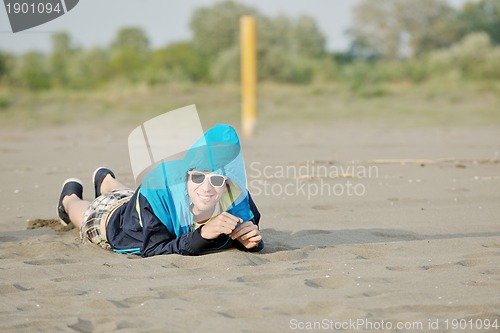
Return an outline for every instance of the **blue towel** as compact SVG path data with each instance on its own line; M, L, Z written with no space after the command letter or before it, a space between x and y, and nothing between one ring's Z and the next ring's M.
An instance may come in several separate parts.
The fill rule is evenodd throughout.
M229 177L229 187L220 202L223 210L240 218L244 221L250 221L254 216L250 209L249 203L244 164L240 143L236 131L231 126L219 124L211 128L198 141L194 143L181 160L165 161L161 162L144 177L140 192L148 201L153 209L154 213L167 228L169 232L179 237L183 234L192 230L193 226L193 217L190 207L191 203L187 188L188 170L193 169L212 172Z

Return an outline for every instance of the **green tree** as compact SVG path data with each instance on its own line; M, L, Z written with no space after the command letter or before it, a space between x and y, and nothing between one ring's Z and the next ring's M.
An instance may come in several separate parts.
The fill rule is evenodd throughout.
M313 58L320 58L326 54L325 48L326 38L319 29L315 21L311 17L305 16L301 16L297 19L291 19L283 15L280 15L274 18L270 18L262 17L258 22L258 42L259 50L263 51L273 47L282 48L293 54Z
M488 34L492 43L496 45L500 44L500 0L482 0L477 2L467 2L459 13L458 16L458 20L460 27L460 33L462 37L470 33L483 31Z
M51 88L50 76L49 72L47 68L46 59L42 53L36 52L30 52L23 55L19 60L19 68L17 78L21 85L25 86L31 90L43 90Z
M500 80L500 68L498 65L500 62L500 46L494 46L491 42L489 35L485 32L475 32L464 37L460 42L455 44L450 49L437 50L429 54L429 63L434 74L440 74L452 71L458 71L464 78L477 80L490 79Z
M228 0L211 6L197 9L191 21L191 28L193 32L193 45L207 61L210 67L211 78L216 81L234 81L238 79L240 74L239 60L240 56L240 39L239 20L242 15L251 15L255 17L257 22L258 73L259 79L286 82L305 83L311 81L316 74L321 71L321 67L325 63L319 60L327 57L325 49L325 37L320 31L315 21L307 16L302 16L296 19L291 19L281 14L273 19L262 15L255 9ZM331 58L327 59L332 62Z
M237 82L240 78L240 47L236 43L233 47L226 49L219 54L216 59L212 64L210 71L211 78L218 82ZM259 61L260 64L260 58Z
M164 76L164 78L160 78L160 82L163 79L167 81L182 79L190 81L200 81L208 78L208 65L206 60L194 48L191 42L178 42L157 50L152 53L152 57L151 66L154 72Z
M8 62L9 64L9 59L10 57L6 53L0 52L0 81L5 77L8 75L9 71Z
M63 32L59 32L52 35L52 51L49 57L50 76L55 85L60 86L65 86L69 83L69 79L68 75L69 69L72 63L75 50L72 48L69 34Z
M127 27L119 30L115 39L111 42L110 49L110 59L109 63L112 74L117 77L124 77L132 81L137 81L141 79L141 76L148 63L150 57L149 40L141 28Z
M282 82L303 83L308 83L322 71L320 63L324 65L324 59L328 58L326 54L325 45L326 40L313 19L307 16L302 16L294 20L282 15L272 18L262 18L258 23L258 37L259 71L259 77L265 80L270 80Z
M95 47L89 50L77 52L73 57L72 65L69 69L68 73L69 79L69 85L71 88L80 89L95 88L105 85L109 80L111 75L109 65L109 57L107 52L101 48Z
M304 16L300 16L293 27L293 41L297 46L299 50L298 53L308 57L315 58L319 58L325 56L325 51L326 39L319 29L314 19L308 16L302 15Z
M223 1L216 4L210 7L201 7L195 10L190 22L190 26L193 33L193 37L192 41L194 46L203 56L213 60L222 52L234 46L239 40L239 21L241 16L246 15L251 15L256 17L260 16L255 9L232 1Z
M353 52L366 57L382 57L386 59L397 59L403 57L415 57L435 48L451 45L457 39L456 28L455 11L449 6L445 0L380 0L376 1L364 0L354 8L353 26L348 32L352 39L351 48Z

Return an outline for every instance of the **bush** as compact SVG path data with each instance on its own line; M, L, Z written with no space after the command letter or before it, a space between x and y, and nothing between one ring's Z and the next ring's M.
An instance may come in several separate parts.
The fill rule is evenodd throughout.
M198 82L208 79L208 65L205 59L196 51L191 43L187 42L181 42L179 43L172 44L164 48L154 51L152 55L151 72L158 82L164 81L173 81L177 80ZM153 71L161 73L160 75L154 75Z
M453 71L458 71L462 78L475 79L500 79L500 70L498 65L500 60L500 47L493 47L489 37L485 32L473 33L468 35L458 43L448 49L444 50L435 51L431 53L428 58L429 66L433 74L438 74Z
M68 69L69 82L67 87L75 89L83 89L96 88L106 83L110 78L110 71L108 65L108 55L105 50L98 48L94 48L84 52L79 52L74 55L72 59L71 64Z
M215 82L239 82L240 78L240 51L239 47L232 47L220 53L213 64L211 69L210 76Z
M10 105L10 101L7 97L1 96L0 97L0 110L7 109Z
M50 75L47 66L45 57L41 53L35 52L29 52L24 55L19 59L18 66L17 78L20 83L24 86L31 90L45 90L51 87Z
M8 55L0 52L0 80L6 76L7 76L8 72Z
M486 54L484 63L482 67L483 67L483 78L490 79L500 79L500 47L495 47L494 49L487 54Z

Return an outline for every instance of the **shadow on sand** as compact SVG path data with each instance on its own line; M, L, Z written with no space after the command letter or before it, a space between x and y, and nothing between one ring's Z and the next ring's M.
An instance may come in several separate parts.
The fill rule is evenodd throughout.
M335 230L303 230L296 232L272 229L263 229L261 231L266 243L264 253L272 253L282 251L299 249L309 246L315 246L320 248L331 247L343 244L355 244L384 243L404 241L431 240L450 239L480 237L489 237L500 236L500 232L455 233L443 234L421 234L404 230L392 229L357 229Z

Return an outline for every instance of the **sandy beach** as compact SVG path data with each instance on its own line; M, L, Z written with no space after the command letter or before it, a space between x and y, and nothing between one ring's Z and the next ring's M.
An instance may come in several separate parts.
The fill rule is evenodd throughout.
M79 241L77 231L54 228L55 208L62 181L71 176L84 180L84 196L90 199L93 194L91 175L96 166L108 166L125 183L134 187L127 149L127 136L136 125L118 125L110 131L93 124L21 129L1 128L0 133L1 179L0 188L0 332L292 332L296 331L405 332L500 332L500 128L496 126L435 126L403 128L382 124L358 124L345 121L331 126L260 126L254 138L242 139L249 187L262 214L261 230L267 246L262 253L253 254L235 250L196 257L160 256L146 259L112 253Z

